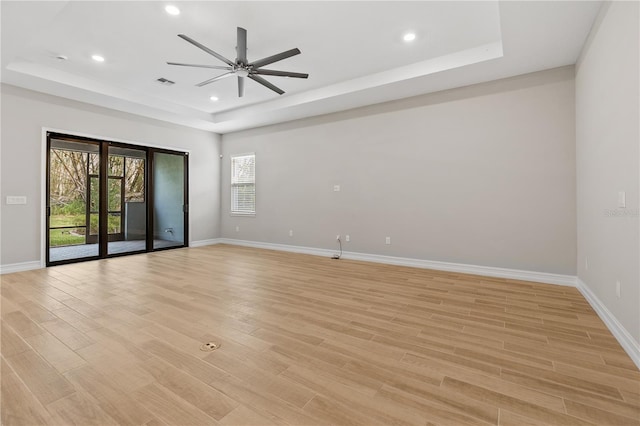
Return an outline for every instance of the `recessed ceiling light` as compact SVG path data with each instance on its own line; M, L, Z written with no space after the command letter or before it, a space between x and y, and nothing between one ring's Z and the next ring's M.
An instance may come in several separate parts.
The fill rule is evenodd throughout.
M105 58L101 56L96 54L97 55L92 55L92 59L97 62L104 62L105 60Z
M403 40L406 42L410 42L415 40L416 38L416 34L412 32L408 32L410 33L406 33L403 37Z
M211 96L210 99L211 101L215 101L214 102L219 100L219 98L215 96Z
M169 5L165 7L165 10L168 14L173 15L178 15L180 14L180 10L175 6L171 5Z

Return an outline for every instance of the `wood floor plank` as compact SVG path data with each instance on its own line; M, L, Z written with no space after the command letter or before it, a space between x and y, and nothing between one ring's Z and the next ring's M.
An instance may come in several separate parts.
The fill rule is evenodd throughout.
M120 425L117 421L106 413L89 395L84 392L77 390L72 394L47 405L47 409L51 414L54 423L62 425L85 426Z
M628 369L632 371L638 371L638 368L633 362L626 354L622 353L616 354L603 354L602 357L604 361L607 365Z
M372 422L379 421L385 424L407 425L420 424L425 422L422 416L412 412L403 410L395 404L385 401L380 401L375 404L370 395L360 393L357 389L345 384L336 381L329 375L310 370L296 366L292 366L280 374L284 377L294 382L313 390L318 394L335 401L341 401L343 404L360 413L366 413L365 416L370 417ZM310 410L308 406L304 406L306 411Z
M457 411L449 409L431 400L419 397L409 392L405 392L396 388L391 387L384 385L378 392L374 401L383 400L393 401L409 409L415 410L424 414L425 422L435 422L436 424L456 426L457 425L486 425L487 423L479 419Z
M617 388L610 386L598 384L596 382L554 372L548 374L547 372L534 369L520 370L515 370L503 369L501 373L501 378L517 383L526 384L536 389L544 389L548 392L555 395L570 395L575 394L588 396L591 395L598 395L621 401L623 400L621 393Z
M595 368L585 368L585 366L568 364L559 362L555 362L555 370L559 373L578 378L588 377L591 381L616 388L619 390L626 390L632 392L640 392L640 371L633 371L610 366L606 365Z
M447 377L443 380L443 386L467 396L478 400L493 404L498 407L506 409L522 415L528 417L550 424L575 425L584 425L585 422L575 417L556 411L547 409L517 398L498 392L492 391L486 388Z
M446 408L450 411L476 418L491 424L497 424L498 418L498 406L485 402L480 403L472 398L452 392L448 389L441 387L435 387L431 385L422 383L405 380L403 381L390 381L387 386L400 390L431 402Z
M282 379L279 375L280 369L271 371L254 367L246 359L236 358L232 355L228 355L220 351L215 351L203 360L230 374L258 388L268 389L273 392L281 399L296 407L302 408L315 394L304 388Z
M21 304L22 311L30 318L37 323L39 323L56 319L56 316L48 310L44 308L37 303L31 300L30 300Z
M613 425L640 425L640 416L628 417L620 415L614 412L597 408L569 400L565 400L566 409L568 414L590 421L594 421L598 424L604 425L608 424Z
M480 361L460 356L437 351L430 351L423 349L417 353L410 352L406 354L403 360L414 358L421 358L425 360L431 359L437 361L446 363L454 366L458 366L476 370L482 373L496 376L500 375L500 367L494 366Z
M64 305L58 309L52 310L52 312L57 318L62 320L66 322L76 329L82 332L90 331L102 327L101 325L91 319Z
M35 335L44 333L45 331L36 323L27 316L24 312L20 311L8 313L4 319L4 321L16 331L23 338Z
M499 426L547 426L550 425L546 422L517 414L505 409L500 409L500 417Z
M1 387L0 398L2 401L1 420L3 425L10 426L14 425L18 426L25 425L42 425L51 423L50 415L43 405L36 398L33 394L24 384L13 370L9 366L3 357L0 365L1 375Z
M42 357L55 368L58 372L63 373L68 370L79 367L86 364L85 360L48 332L27 337L26 340L32 348L36 350L39 354Z
M217 425L217 421L189 403L174 396L168 391L163 389L155 384L151 384L135 392L132 396L140 405L146 408L161 420L172 425Z
M9 326L6 322L2 321L0 331L2 355L7 356L11 356L25 351L30 349L29 345Z
M223 245L164 251L3 275L0 283L3 423L20 425L107 424L162 426L181 424L270 425L385 424L408 425L599 425L636 424L640 416L640 372L577 289L522 281L298 254ZM199 347L208 340L222 344L215 352L205 352Z
M128 394L136 390L153 382L153 378L146 370L139 366L139 359L133 355L119 348L105 345L100 343L96 343L77 351L87 362L95 372L107 378L112 387L119 389L123 392Z
M33 350L28 350L5 358L15 372L40 402L44 405L57 400L74 392L73 386L59 373Z
M588 354L576 349L572 349L568 348L564 349L553 348L547 344L543 344L534 342L518 342L520 343L504 342L504 349L522 354L527 354L542 358L545 358L551 361L571 363L582 362L590 363L593 365L603 364L602 357L596 354Z
M497 376L482 374L475 370L459 366L449 365L429 359L418 357L411 357L409 355L402 361L413 364L417 364L429 369L433 369L439 373L443 379L447 376L468 383L484 387L492 391L504 393L513 397L524 400L536 405L560 412L565 412L564 403L562 398L525 386L507 381Z
M153 419L153 415L146 408L132 400L131 394L124 392L116 383L112 382L110 378L99 373L90 366L86 366L67 372L65 375L76 387L85 391L95 399L100 407L120 424L143 424Z
M141 345L143 349L173 366L189 374L205 383L209 383L213 381L218 377L227 373L211 364L204 361L185 352L175 349L171 346L158 340L152 340Z
M370 425L374 425L381 426L386 424L383 420L377 421L345 405L340 401L334 399L330 399L320 395L318 395L311 400L305 408L305 411L318 420L322 424L363 426Z
M41 323L42 327L61 341L66 345L73 350L76 350L95 343L93 339L89 338L86 334L77 329L62 319L53 320Z
M150 373L155 379L157 384L198 408L205 413L216 420L220 420L226 416L238 406L238 402L234 401L210 386L158 359L154 359L141 363L141 367Z
M277 425L277 424L264 416L248 407L241 405L234 409L227 415L220 420L219 419L219 424L227 426L250 425L273 426Z
M318 420L310 416L301 409L287 403L281 399L275 394L266 389L264 390L254 388L251 383L247 383L231 375L221 375L214 380L210 385L236 401L240 401L262 415L262 416L279 425L308 425L319 424Z

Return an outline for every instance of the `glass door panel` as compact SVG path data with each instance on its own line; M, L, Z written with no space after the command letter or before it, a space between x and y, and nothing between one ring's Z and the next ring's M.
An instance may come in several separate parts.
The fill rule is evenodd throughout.
M123 188L123 181L122 177L109 177L108 180L108 233L109 241L119 241L124 239L122 223L124 218L123 211L123 204L122 199L124 195Z
M92 208L99 205L99 170L93 167L99 160L99 145L95 143L53 138L49 138L48 165L47 233L47 263L54 263L71 261L75 259L91 258L99 256L98 218L95 218L95 233L91 234Z
M145 196L146 190L146 151L122 147L110 144L109 149L108 206L108 254L117 254L142 251L146 251L147 205Z
M169 248L188 246L188 157L186 153L91 139L54 133L47 133L47 145L46 266L83 260L104 258L127 253L138 253Z
M185 184L186 180L186 156L182 154L172 154L161 152L153 152L153 226L154 230L153 249L181 246L185 246L186 202Z
M99 214L100 202L99 195L100 197L99 184L100 182L99 175L95 174L90 174L89 177L88 204L87 202L87 227L88 231L87 236L87 241L91 243L98 243L99 239Z

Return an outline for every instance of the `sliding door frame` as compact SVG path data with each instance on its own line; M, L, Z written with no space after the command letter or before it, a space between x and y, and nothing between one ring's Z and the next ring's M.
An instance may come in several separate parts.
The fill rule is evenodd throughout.
M149 166L146 171L148 171L147 184L149 188L153 188L154 180L155 154L158 153L183 156L184 164L184 176L183 180L184 184L183 191L184 196L183 209L183 246L164 247L153 249L155 222L154 211L155 199L153 190L148 191L147 221L148 227L147 238L147 251L159 251L189 246L189 219L190 215L189 208L189 153L161 148L150 148L147 158Z
M180 151L152 145L143 145L133 142L89 135L79 134L67 131L47 128L42 128L43 142L43 152L42 159L43 167L42 204L44 211L41 227L41 239L42 249L41 266L45 267L87 261L179 248L189 247L191 231L189 225L190 214L189 207L189 151ZM50 190L50 166L51 138L80 142L90 143L99 146L100 158L100 168L99 191L100 197L99 220L99 255L95 256L50 262ZM108 254L108 165L109 147L118 147L146 151L144 175L145 179L146 217L147 216L145 250ZM153 213L154 209L153 200L153 159L154 153L161 153L184 156L184 198L183 211L184 217L183 244L169 247L153 248L154 233L153 222Z
M73 142L85 143L91 145L98 145L101 157L100 141L63 134L47 132L45 145L46 155L45 179L44 218L44 227L43 231L45 238L45 244L44 248L45 254L45 266L50 266L85 261L96 260L101 258L100 248L98 255L69 260L58 261L51 263L50 260L50 218L51 214L50 197L50 182L51 138ZM89 223L85 223L85 242L89 231ZM98 238L100 243L100 238L101 234L99 233ZM90 207L86 205L85 214L86 210ZM87 185L87 191L89 191L89 185ZM102 162L102 158L99 160Z

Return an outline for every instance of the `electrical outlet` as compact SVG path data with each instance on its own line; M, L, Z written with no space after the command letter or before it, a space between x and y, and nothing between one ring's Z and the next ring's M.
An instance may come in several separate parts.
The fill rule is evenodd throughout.
M616 295L619 299L621 296L621 286L620 281L616 281Z
M236 232L239 232L240 231L240 227L238 226L236 226L235 229Z
M293 235L293 230L289 230L289 237L292 237Z
M347 233L347 235L345 235L345 240L346 242L350 242L350 237Z
M386 245L390 245L391 243L391 237L386 237L385 242Z
M340 234L336 235L336 241L339 241L340 239L340 235L338 235Z
M341 188L340 189L340 185L334 185L333 187L333 191L336 192L340 192Z

